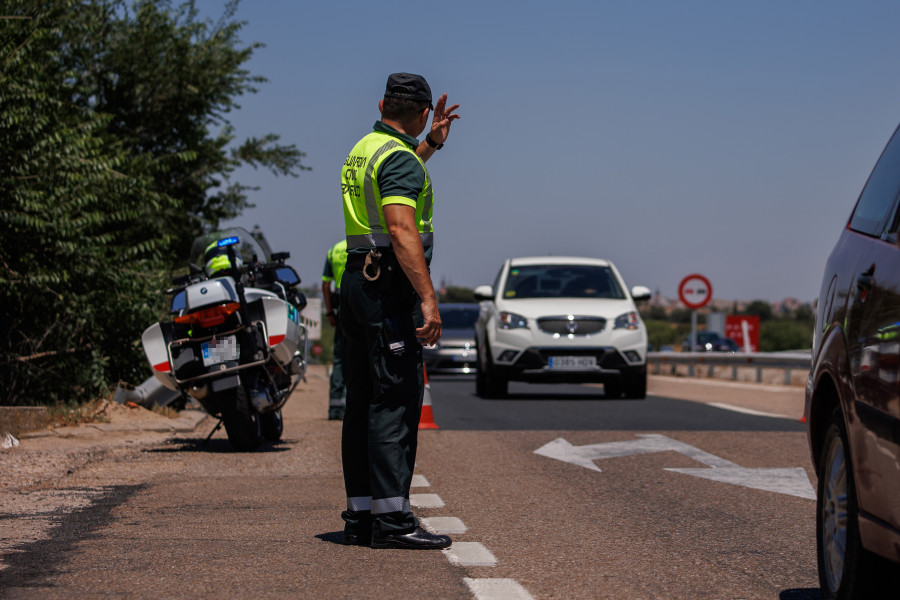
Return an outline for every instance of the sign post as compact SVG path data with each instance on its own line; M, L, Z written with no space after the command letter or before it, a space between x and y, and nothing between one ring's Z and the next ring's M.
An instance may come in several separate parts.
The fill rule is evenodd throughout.
M709 303L712 298L712 287L708 279L702 275L698 274L691 274L684 278L681 282L678 289L679 297L683 304L692 309L691 320L690 351L693 352L696 345L697 325L697 309L701 308Z

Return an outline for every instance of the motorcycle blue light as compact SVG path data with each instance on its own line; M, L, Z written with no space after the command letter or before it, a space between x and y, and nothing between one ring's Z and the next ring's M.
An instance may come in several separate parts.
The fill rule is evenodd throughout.
M223 247L239 243L239 237L233 236L228 238L222 239L217 242L217 247Z

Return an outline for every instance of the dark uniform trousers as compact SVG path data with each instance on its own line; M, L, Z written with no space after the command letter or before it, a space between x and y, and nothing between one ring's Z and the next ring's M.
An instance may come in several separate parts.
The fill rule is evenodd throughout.
M343 360L345 346L343 330L341 323L340 310L338 301L338 306L333 308L336 315L333 343L333 365L330 377L329 402L329 412L336 410L343 410L345 406L345 400L346 396Z
M365 531L371 526L374 533L385 535L411 532L419 525L409 505L409 493L416 455L418 429L424 390L421 344L415 338L415 327L422 322L420 300L391 252L386 252L382 260L382 275L375 281L368 281L362 273L362 259L359 254L350 254L342 281L340 317L345 339L344 366L347 398L342 437L342 461L349 508L341 515L350 528ZM403 342L403 353L395 354L388 346L392 343Z

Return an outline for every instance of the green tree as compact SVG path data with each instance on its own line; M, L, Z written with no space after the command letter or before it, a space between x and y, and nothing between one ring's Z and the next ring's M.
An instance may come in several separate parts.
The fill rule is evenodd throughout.
M795 320L805 322L809 322L811 323L815 321L815 313L812 307L808 305L804 304L799 306L795 312L794 317Z
M773 313L771 305L767 302L762 300L753 300L748 306L744 314L746 314L759 316L762 323L773 318Z
M442 303L472 303L476 302L474 295L474 290L461 286L448 286L443 290L438 291L438 301Z
M5 404L32 404L86 399L102 393L108 383L122 377L134 380L142 365L133 342L159 312L160 258L168 237L153 226L152 212L173 208L171 200L153 189L151 173L157 167L149 156L133 156L106 133L109 119L70 103L72 74L60 70L57 53L64 37L60 24L79 6L74 0L39 4L16 0L7 5L18 18L0 20L0 162L0 387Z
M779 319L781 320L761 321L760 328L760 352L771 352L808 349L812 347L812 336L814 325L809 322L800 322L788 319Z
M668 321L668 316L664 308L660 306L642 306L638 303L638 308L643 320L648 320Z
M307 168L300 163L304 154L293 145L278 144L279 136L273 133L236 142L234 129L227 120L228 113L239 108L238 97L253 92L267 79L250 73L244 66L261 43L243 45L238 35L246 23L233 19L240 0L227 1L222 17L216 23L200 18L194 0L174 6L170 0L139 0L130 5L124 0L84 0L70 18L60 63L74 77L72 99L82 107L111 116L107 129L135 156L150 155L155 159L152 174L155 190L179 201L177 205L159 214L172 236L171 258L184 262L193 239L203 232L218 229L220 221L238 216L248 206L247 191L254 189L234 179L234 171L241 165L266 168L280 175L296 176Z
M648 334L648 340L650 344L655 351L659 351L666 346L676 346L689 330L689 326L675 324L664 320L650 319L645 319L644 321Z
M259 44L243 45L238 36L243 24L234 20L237 1L229 2L219 22L200 20L193 0L174 6L170 1L78 0L7 0L0 10L0 241L0 380L3 402L16 404L79 400L94 397L117 380L139 381L149 374L140 347L140 331L165 313L163 290L174 261L183 264L193 236L218 227L220 220L238 215L248 205L248 187L233 179L239 165L269 168L279 174L298 175L303 154L271 133L238 143L227 119L242 94L253 93L263 80L243 67Z

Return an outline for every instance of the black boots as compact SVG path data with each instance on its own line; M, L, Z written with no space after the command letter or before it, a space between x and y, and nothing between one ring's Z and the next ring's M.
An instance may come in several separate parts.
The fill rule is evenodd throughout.
M404 534L393 534L382 536L373 534L371 544L371 548L425 549L443 549L451 546L452 542L450 536L432 534L419 527L412 532Z

